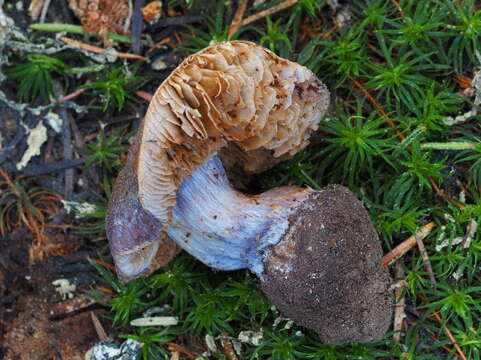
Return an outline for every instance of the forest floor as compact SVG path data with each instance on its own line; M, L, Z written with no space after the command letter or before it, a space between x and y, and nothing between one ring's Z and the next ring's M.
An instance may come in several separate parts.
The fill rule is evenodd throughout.
M477 228L481 215L481 53L481 7L474 1L405 0L349 1L320 0L254 1L171 0L162 2L117 0L0 1L0 359L84 359L87 351L100 342L114 348L124 344L122 359L134 359L137 351L143 359L446 359L481 359L481 235ZM309 186L318 190L331 183L343 184L355 193L367 209L382 242L386 263L395 279L397 306L390 332L373 344L322 345L315 333L294 324L273 307L260 290L258 279L248 271L214 272L184 252L149 277L122 284L117 279L105 236L105 216L109 197L118 172L126 162L129 145L157 87L186 56L216 42L238 39L252 41L311 69L331 91L331 106L308 147L292 158L264 172L242 179L246 192L257 193L282 185ZM177 317L178 324L165 327L131 326L131 320L155 314ZM121 359L120 351L103 359Z

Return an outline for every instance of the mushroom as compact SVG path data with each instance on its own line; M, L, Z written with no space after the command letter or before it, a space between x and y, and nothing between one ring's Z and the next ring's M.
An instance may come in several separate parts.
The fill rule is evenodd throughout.
M148 274L159 266L167 263L181 248L214 269L229 270L248 268L259 277L263 291L282 313L304 326L315 330L324 342L332 344L354 341L367 342L380 339L387 330L392 312L392 295L387 289L391 279L386 269L380 267L382 251L378 237L362 204L348 189L338 185L329 186L319 192L308 188L280 187L258 195L245 195L231 188L220 157L235 153L245 171L259 171L292 156L307 145L310 134L315 131L328 106L330 92L308 68L278 57L268 50L249 42L235 41L215 44L185 59L157 89L131 148L126 166L119 175L114 188L107 215L107 234L119 277L124 281Z

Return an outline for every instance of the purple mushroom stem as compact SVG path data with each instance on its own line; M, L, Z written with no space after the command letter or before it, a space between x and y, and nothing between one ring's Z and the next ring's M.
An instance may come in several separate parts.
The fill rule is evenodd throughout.
M132 196L123 196L125 206L117 213L112 211L108 222L122 226L112 227L109 237L119 276L127 281L149 271L158 246L157 234L163 230L178 245L203 263L220 270L233 270L247 268L258 276L263 290L271 301L287 316L293 319L299 324L315 330L326 343L334 344L352 341L367 342L380 339L389 327L392 311L392 294L388 289L391 279L386 269L380 266L382 251L378 237L362 204L348 189L338 185L331 185L318 192L309 188L281 187L256 195L245 195L233 189L229 183L220 158L214 155L182 181L179 187L171 221L166 229L146 210L141 207L132 189ZM127 232L131 240L130 244L121 241Z

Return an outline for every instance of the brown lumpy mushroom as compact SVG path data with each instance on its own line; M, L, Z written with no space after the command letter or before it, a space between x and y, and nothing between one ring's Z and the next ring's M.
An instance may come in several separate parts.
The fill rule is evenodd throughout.
M391 323L393 304L392 292L388 288L392 281L387 269L381 266L382 250L378 237L366 211L359 200L347 189L338 185L329 185L322 191L314 193L291 221L292 225L279 244L273 248L264 261L265 269L263 275L262 288L271 301L285 316L295 319L299 324L315 330L324 342L330 344L341 344L347 342L371 342L380 339L387 331ZM284 271L287 267L291 271Z
M275 188L258 195L247 195L234 190L228 181L221 157L248 171L259 171L292 156L308 144L308 140L327 110L330 94L319 79L307 68L279 57L264 48L248 42L236 41L214 45L186 59L162 84L155 93L130 153L126 168L116 182L107 216L107 233L119 276L125 281L151 272L156 266L154 259L160 258L164 263L177 252L174 243L207 265L220 270L249 269L259 277L263 288L270 300L295 321L318 332L324 341L332 344L350 341L371 341L380 339L386 330L392 311L392 299L388 289L389 275L380 266L381 251L379 240L362 205L346 188L331 187L318 191L308 188L288 187Z

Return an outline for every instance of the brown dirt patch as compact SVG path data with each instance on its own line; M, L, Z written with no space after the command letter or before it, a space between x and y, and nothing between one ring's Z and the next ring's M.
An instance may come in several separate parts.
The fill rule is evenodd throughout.
M32 265L28 260L28 249L31 244L31 233L20 228L0 239L0 358L7 360L36 360L59 359L83 360L85 352L99 340L91 319L90 310L93 310L100 319L106 316L105 310L88 307L89 301L78 297L94 282L84 256L80 253L69 258L53 257L44 262ZM51 282L59 278L66 278L77 287L74 299L63 299L56 291ZM104 320L103 325L109 325ZM110 326L106 330L110 332Z

